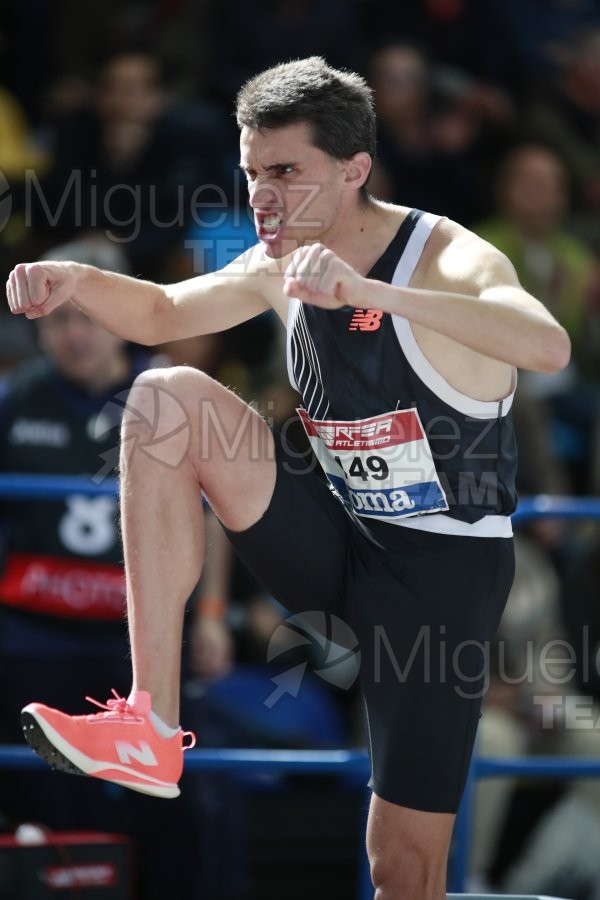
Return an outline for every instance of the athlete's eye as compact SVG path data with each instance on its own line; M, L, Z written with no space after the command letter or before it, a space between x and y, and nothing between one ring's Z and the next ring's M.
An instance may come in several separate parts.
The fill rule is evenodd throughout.
M294 171L294 164L282 164L275 167L275 172L278 176L282 176L292 174Z

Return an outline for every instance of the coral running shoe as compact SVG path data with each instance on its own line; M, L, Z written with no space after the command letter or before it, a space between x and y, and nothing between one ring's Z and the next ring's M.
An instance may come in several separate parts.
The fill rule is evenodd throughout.
M195 746L195 735L179 730L172 738L159 735L150 720L151 704L150 694L143 691L133 692L127 700L118 696L113 689L113 697L104 705L86 696L86 698L104 711L95 714L71 716L38 703L31 703L22 710L21 721L25 738L32 748L53 767L72 774L89 775L112 782L143 793L165 798L173 798L181 794L177 784L183 770L183 751Z

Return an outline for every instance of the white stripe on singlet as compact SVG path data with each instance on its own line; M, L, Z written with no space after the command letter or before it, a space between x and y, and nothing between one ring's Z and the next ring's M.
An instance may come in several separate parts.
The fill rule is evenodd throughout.
M323 419L329 414L330 406L324 391L321 369L315 347L307 325L303 305L297 299L291 299L288 315L288 347L287 352L288 374L292 385L296 388L303 398L305 408L310 416L315 419Z

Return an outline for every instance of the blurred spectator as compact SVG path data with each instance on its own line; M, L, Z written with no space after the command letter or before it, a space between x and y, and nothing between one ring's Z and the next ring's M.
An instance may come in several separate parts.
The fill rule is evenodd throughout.
M515 579L499 629L490 652L490 680L478 734L478 752L486 756L516 757L531 751L534 716L532 697L537 687L541 691L548 687L540 677L537 660L544 642L556 636L559 585L556 574L546 554L529 538L519 533L515 537ZM512 778L493 778L478 781L475 791L475 826L471 848L471 870L478 883L472 887L490 886L491 871L517 780Z
M94 15L90 17L88 8L76 0L62 0L55 7L50 53L53 63L53 70L61 77L91 77L99 65L108 57L132 50L145 51L150 49L162 62L169 72L169 81L176 92L191 99L197 99L205 94L206 52L211 40L207 27L207 3L194 0L132 0L126 4L118 0L107 0L95 8Z
M149 53L125 53L108 60L99 75L92 109L80 109L55 124L54 166L36 194L38 228L51 228L52 240L58 234L67 238L93 228L103 230L109 239L119 244L133 272L161 279L169 252L182 250L184 232L192 220L193 205L204 199L203 186L218 184L221 179L221 163L223 156L223 124L213 109L203 104L176 101L168 95L158 60Z
M554 77L534 84L528 95L523 109L522 126L526 132L550 143L560 151L574 177L576 208L573 218L578 227L579 232L591 240L600 253L600 229L598 213L600 209L600 22L599 27L575 34L569 41L563 41L556 50L557 70Z
M570 479L569 489L574 492L589 491L594 452L595 422L598 415L598 391L586 379L598 376L600 360L600 344L598 340L598 303L593 303L592 290L597 265L591 252L583 242L567 233L564 225L569 209L569 191L568 172L560 156L548 146L526 142L512 149L502 163L496 183L497 215L477 228L478 233L505 253L515 266L522 284L545 304L569 332L573 347L572 364L556 377L524 372L520 384L521 396L529 394L545 405L552 431L547 436L554 452L568 468ZM528 442L530 429L524 429L518 436L521 442Z
M356 3L345 0L255 0L250 4L243 0L229 0L226 18L222 13L222 5L212 0L210 27L212 36L210 59L211 92L229 106L243 83L258 72L283 61L315 55L324 56L330 65L361 70L366 59L367 49L363 39Z
M18 320L5 309L0 314L0 396L2 395L5 377L24 360L35 356L40 352L35 339L35 332L28 322Z
M536 634L533 656L538 677L520 686L521 716L529 731L528 752L597 760L600 754L600 673L598 655L597 577L600 557L599 528L596 524L573 534L570 557L564 571L560 589L553 590L552 605L539 609L540 585L537 575L521 598L521 613L516 619L522 637L515 639L514 622L512 630L513 650L521 646L520 671L525 671L523 652ZM558 799L546 809L527 837L501 882L502 889L510 893L537 891L554 895L600 899L600 866L596 850L600 836L600 781L596 778L579 778L562 784ZM556 789L550 782L545 789L549 793Z
M546 78L555 71L559 58L558 50L565 40L570 40L578 33L600 25L600 7L597 0L492 0L491 7L495 22L502 27L502 33L508 32L510 36L510 63L520 75L522 84L537 77Z
M34 688L51 701L68 702L74 710L81 708L81 698L73 691L74 673L82 675L90 689L105 690L104 677L124 692L128 685L128 644L123 620L124 592L115 498L108 496L86 496L76 493L61 500L2 500L2 574L0 580L0 700L2 740L20 743L19 712ZM132 359L123 342L94 324L70 302L38 324L42 356L21 366L6 383L1 405L0 469L4 472L93 475L102 469L118 443L119 405L110 401L115 393L126 390L143 362ZM14 818L33 817L55 827L91 824L86 787L63 783L61 778L40 782L41 776L32 773L4 784L3 794L14 791L12 813ZM67 253L77 257L77 248L69 247Z
M503 160L496 183L497 215L476 229L510 257L524 286L551 309L569 331L573 344L573 365L563 378L521 375L514 415L520 450L519 487L522 492L589 492L597 439L598 403L597 381L599 354L596 289L598 266L588 246L565 230L570 208L569 172L561 155L550 145L525 141L512 149ZM580 666L582 623L588 621L589 610L581 616L572 609L574 590L587 597L595 581L580 571L587 588L562 589L548 555L538 541L555 549L557 539L563 545L558 559L564 559L567 542L563 527L546 521L530 529L530 537L517 537L517 576L496 643L504 655L504 676L497 670L491 684L481 727L481 752L491 755L511 756L529 752L596 756L600 750L598 731L573 726L564 716L571 704L586 704L591 683L567 678L569 666L545 666L561 683L542 678L540 663L553 640L567 637ZM555 785L520 786L511 804L509 786L498 781L478 786L479 826L473 847L473 866L480 877L509 892L541 892L565 896L597 897L599 873L587 864L578 849L600 832L600 803L589 780L583 789L578 780L558 791ZM507 873L494 862L505 814L510 817L503 837L515 830L520 855ZM547 808L527 837L525 821L536 822L535 808ZM561 595L572 614L564 620L558 603ZM564 842L565 822L579 838ZM598 719L598 707L590 699L589 720ZM565 558L572 569L571 554Z
M571 483L567 468L548 438L552 433L551 410L534 394L521 389L513 402L512 414L516 433L524 438L519 443L519 452L517 482L517 489L521 495L550 494L566 495L571 491ZM534 523L531 528L547 527L548 521Z
M482 3L478 0L405 0L400 4L391 4L385 0L370 0L360 3L364 30L373 49L379 47L385 42L410 43L420 48L438 66L465 72L469 77L503 90L509 90L514 82L515 75L510 32L490 2Z
M566 578L561 584L547 554L529 536L516 535L516 577L492 652L492 674L480 729L480 753L505 757L534 754L597 758L600 753L600 705L598 660L594 657L599 631L595 609L598 556L598 530L594 529L594 539L580 542L579 551L572 555ZM589 847L600 833L600 782L596 779L578 779L558 785L551 780L486 779L476 786L476 825L472 850L472 866L480 887L500 888L511 894L537 892L570 897L597 898L600 894L600 869ZM505 847L498 857L500 842Z
M75 491L61 500L1 500L2 550L0 587L0 741L21 743L20 710L34 692L45 700L85 714L90 708L77 687L83 681L90 696L104 702L107 682L121 695L128 694L130 679L129 646L124 618L125 598L116 498L113 494L88 496ZM4 472L85 476L99 483L114 472L118 451L118 428L128 389L137 373L148 367L147 352L130 347L87 318L74 304L68 303L36 323L43 356L22 366L7 382L1 404L0 468ZM16 822L28 819L42 822L50 828L119 831L134 837L142 900L163 900L172 893L232 899L242 896L239 871L228 841L238 814L225 783L186 775L187 787L180 799L159 808L141 794L113 791L56 773L19 773L1 784L0 807ZM98 238L60 247L48 256L84 261L109 268L124 267L116 246ZM198 662L204 677L212 677L226 668L226 658L214 659L215 641L209 624L203 645L210 655ZM203 728L202 710L191 709L195 718ZM198 629L207 610L199 610Z
M435 70L416 47L406 44L390 44L376 52L370 62L370 79L374 92L378 123L378 158L369 188L376 197L405 205L434 210L467 225L485 210L478 153L482 148L486 124L495 118L500 126L511 116L511 105L480 84L475 84L459 72Z
M524 286L544 303L569 332L578 366L585 371L592 362L595 367L600 359L600 347L595 351L593 360L589 359L585 339L587 327L588 293L595 268L593 254L584 243L568 234L565 223L570 207L569 172L561 156L548 145L532 142L519 144L507 154L499 170L496 185L497 216L479 226L479 233L505 253L513 263Z

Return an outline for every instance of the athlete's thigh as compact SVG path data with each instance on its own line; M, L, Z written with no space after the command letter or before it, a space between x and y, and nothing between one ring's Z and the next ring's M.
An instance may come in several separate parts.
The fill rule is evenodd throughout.
M372 787L378 796L392 803L427 812L455 813L462 792L475 737L486 680L487 652L507 598L513 574L512 541L501 539L460 538L401 528L394 556L386 551L357 571L348 594L348 622L358 635L361 648L361 681L367 711L373 770Z
M293 612L325 610L343 614L351 547L350 532L354 527L342 505L314 469L314 462L303 458L275 431L276 461L277 472L275 486L268 506L261 518L251 527L242 531L225 529L236 551L248 569L281 604Z
M270 429L262 417L236 394L203 372L187 366L151 369L139 375L130 391L124 420L124 452L139 449L154 461L161 462L170 469L191 467L194 477L222 522L230 528L241 529L253 524L266 509L273 491L276 473L274 445Z

